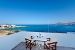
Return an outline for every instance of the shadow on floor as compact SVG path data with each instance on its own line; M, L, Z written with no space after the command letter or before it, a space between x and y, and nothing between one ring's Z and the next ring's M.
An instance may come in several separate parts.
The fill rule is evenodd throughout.
M28 50L30 49L26 49L25 44L25 42L22 42L20 43L12 49L10 50ZM57 45L57 50L75 50L75 48L66 47L58 46ZM38 47L36 46L31 49L33 50L40 50L40 48L36 49ZM42 50L45 50L47 50L43 48L45 47L41 46Z

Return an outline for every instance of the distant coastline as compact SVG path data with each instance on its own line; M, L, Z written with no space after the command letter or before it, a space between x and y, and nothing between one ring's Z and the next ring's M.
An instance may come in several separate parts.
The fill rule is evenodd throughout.
M7 35L13 34L19 32L23 31L21 30L11 30L8 28L15 28L24 27L28 27L26 26L22 26L10 25L1 25L0 28L0 37L9 36Z
M23 27L13 28L9 28L9 30L19 30L24 31L37 32L48 32L48 28L49 30L49 32L54 33L64 33L71 32L75 32L75 25L61 25L51 24L47 25L49 24L40 25L42 24L38 25L16 25L19 26L26 26L28 27Z
M38 25L24 25L20 24L22 25L15 25L15 27L6 27L5 25L5 29L0 29L0 37L7 36L11 34L13 34L17 32L24 31L37 32L48 32L48 28L49 30L49 32L52 33L62 33L73 32L74 34L75 30L75 25L69 25L59 24L61 25L57 24L48 24L50 25L46 24L40 25L42 24Z
M24 27L28 27L26 26L22 26L10 25L6 24L4 25L0 25L0 29L2 29L13 28Z
M67 22L65 23L59 22L55 24L60 25L75 25L75 22Z
M0 29L0 37L9 36L7 35L13 34L18 32L22 32L19 30L8 30Z

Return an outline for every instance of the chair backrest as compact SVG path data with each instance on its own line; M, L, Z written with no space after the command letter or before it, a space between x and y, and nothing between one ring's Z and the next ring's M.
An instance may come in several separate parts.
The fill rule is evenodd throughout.
M26 37L25 39L26 43L28 40Z
M56 45L57 45L57 42L52 42Z
M47 41L50 41L50 38L47 38Z
M25 38L25 42L26 41L29 39Z
M29 37L32 39L35 37L31 36Z

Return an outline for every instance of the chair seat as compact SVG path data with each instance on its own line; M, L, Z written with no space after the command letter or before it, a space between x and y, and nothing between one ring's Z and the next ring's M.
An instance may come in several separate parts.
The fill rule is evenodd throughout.
M51 45L54 46L56 45Z

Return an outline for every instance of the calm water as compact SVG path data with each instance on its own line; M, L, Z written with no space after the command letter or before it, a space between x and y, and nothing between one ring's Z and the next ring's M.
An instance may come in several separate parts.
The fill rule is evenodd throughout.
M17 25L20 26L28 26L26 27L13 28L10 28L10 30L21 30L25 31L23 30L28 31L41 32L48 32L48 25ZM75 25L49 25L49 32L61 32L59 33L68 32L75 32Z

